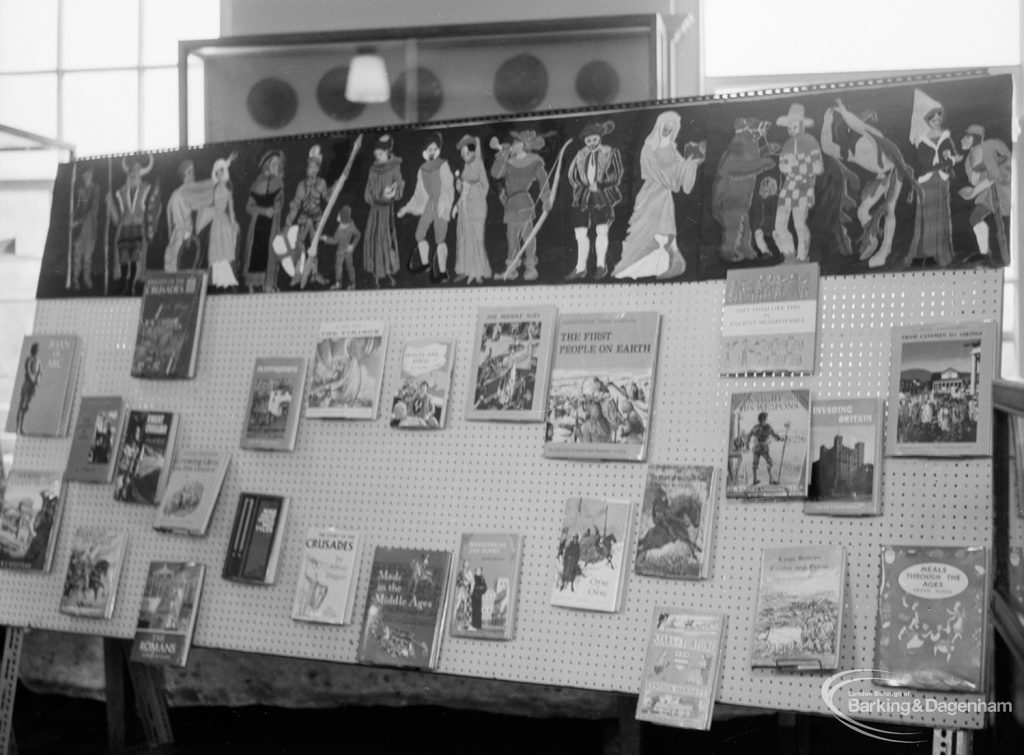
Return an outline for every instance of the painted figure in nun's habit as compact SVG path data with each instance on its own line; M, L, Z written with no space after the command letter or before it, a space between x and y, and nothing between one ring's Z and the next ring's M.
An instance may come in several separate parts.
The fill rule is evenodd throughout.
M1009 249L1007 241L1010 217L1012 152L1000 139L986 139L986 131L982 125L973 124L968 126L960 144L965 156L965 172L970 185L960 189L960 195L965 199L974 201L975 205L970 217L970 222L978 244L978 252L984 259L991 259L991 230L995 230L995 247L1001 260L996 260L995 265L1009 264ZM989 217L993 225L990 229Z
M538 279L536 239L531 239L519 256L523 242L531 235L535 217L533 197L529 190L535 182L540 188L539 197L543 205L549 209L553 200L547 178L543 159L535 153L545 146L545 137L530 129L510 132L512 144L498 144L496 138L490 145L498 151L491 169L491 177L505 181L500 195L504 209L504 221L506 225L507 252L505 270L494 274L496 279L517 280L520 263L524 263L524 280L531 281Z
M259 164L260 172L250 185L246 208L249 218L242 268L245 285L251 290L262 289L268 291L277 291L278 261L277 255L272 249L272 241L280 231L284 202L284 187L282 178L284 163L283 153L279 150L270 150L261 157Z
M483 162L480 138L466 134L460 139L457 146L464 163L461 174L456 173L455 188L460 193L452 214L456 217L456 257L455 261L456 283L464 281L471 285L490 278L492 271L487 254L484 235L487 212L487 196L489 188L489 180Z
M941 104L919 89L915 89L913 110L909 133L909 139L915 150L919 189L914 233L907 259L908 264L917 259L933 259L940 268L950 265L953 259L950 195L950 181L955 165L963 158L956 150L949 131L943 129L944 112Z
M363 267L373 278L378 288L384 283L392 287L396 284L393 277L399 267L398 247L393 204L402 196L404 185L400 170L402 159L393 155L393 138L386 133L378 138L373 150L374 161L371 166L364 192L364 199L370 208L366 226L363 247Z
M602 139L615 129L614 121L587 124L579 134L585 145L576 155L568 170L568 180L572 188L572 216L577 249L576 267L565 278L569 281L584 279L587 274L587 264L590 253L589 229L593 225L595 233L594 247L596 258L595 281L607 276L606 259L609 243L609 228L615 217L614 207L623 199L620 188L623 170L619 149L602 143Z
M141 284L145 275L148 246L154 236L161 209L160 188L142 180L152 169L154 164L153 156L149 154L147 163L144 168L140 157L125 158L121 163L126 175L126 182L113 195L107 194L108 212L116 228L114 241L119 269L114 275L124 280L123 293L131 295Z
M805 117L804 105L795 103L790 106L788 113L777 120L775 125L786 126L789 136L779 155L779 169L784 180L779 194L773 236L779 250L785 259L807 260L810 244L810 230L807 224L808 215L815 202L815 179L824 172L824 163L819 142L805 130L814 125L814 120ZM795 247L788 226L792 216L796 239Z
M448 250L446 238L454 201L454 177L447 161L441 157L442 137L438 132L431 132L426 137L422 154L424 160L417 173L416 184L412 199L396 213L399 218L409 214L419 217L415 232L419 261L411 254L407 265L410 272L418 273L431 268L431 253L427 233L432 227L436 254L437 272L431 269L431 281L435 283L447 278L447 266Z
M86 165L81 172L81 182L76 191L72 222L72 239L71 290L79 290L80 286L88 291L92 288L92 275L93 257L97 236L97 220L100 201L100 188L94 181L94 167Z

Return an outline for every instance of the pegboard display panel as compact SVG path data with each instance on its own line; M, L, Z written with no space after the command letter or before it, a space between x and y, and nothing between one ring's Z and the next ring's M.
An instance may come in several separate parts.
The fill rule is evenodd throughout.
M76 332L85 340L79 394L121 393L131 407L180 411L178 448L230 448L233 460L207 538L191 538L152 531L152 509L113 501L112 486L71 484L52 575L0 573L4 623L130 638L149 560L160 558L195 559L209 566L195 639L202 646L347 662L355 660L373 550L378 545L457 549L463 531L514 531L526 535L516 637L511 643L443 637L439 668L444 673L636 693L652 604L665 603L719 610L728 616L719 700L735 704L825 713L819 689L826 674L751 670L750 647L762 548L791 545L845 545L849 556L841 669L872 667L880 547L892 543L990 545L991 461L894 459L884 461L882 517L859 519L804 516L800 502L752 503L725 501L722 487L713 538L711 578L695 583L628 575L623 611L608 615L549 606L564 501L571 496L642 498L647 464L578 462L542 458L543 425L466 421L464 409L478 307L554 303L564 313L655 309L663 318L648 462L714 464L724 473L727 450L728 404L731 391L803 386L820 398L885 395L888 386L890 329L897 324L1000 318L1002 275L999 271L963 271L822 279L817 372L810 377L722 379L716 370L724 281L649 285L474 288L309 294L304 296L212 297L208 300L195 381L138 381L128 374L139 308L137 300L39 302L35 332ZM257 356L312 356L320 321L381 319L391 326L379 420L369 422L302 419L293 454L238 449L253 363ZM290 617L305 529L325 524L362 530L365 538L353 626L337 627L293 622ZM68 558L69 532L86 521L130 530L128 557L112 622L96 622L64 616L56 610ZM387 410L398 387L402 346L414 338L451 335L458 339L447 428L439 431L395 430L388 425ZM219 578L239 492L281 493L293 498L277 582L269 587L238 585ZM63 467L70 440L18 439L19 465ZM980 714L933 720L922 714L901 720L933 726L980 727Z

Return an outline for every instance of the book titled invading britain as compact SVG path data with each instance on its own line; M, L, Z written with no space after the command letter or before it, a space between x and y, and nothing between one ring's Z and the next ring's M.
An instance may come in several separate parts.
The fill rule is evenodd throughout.
M616 612L620 610L625 592L625 555L631 542L632 506L630 501L575 497L571 497L566 501L560 534L557 541L557 553L552 553L553 581L550 601L552 605L593 611Z
M117 591L126 551L128 536L127 531L92 525L84 525L76 528L72 535L69 561L59 608L62 613L89 618L110 619L113 614Z
M509 533L463 533L456 568L449 624L451 636L479 639L511 640L514 636L520 571L522 563L523 535Z
M114 498L120 501L157 505L164 489L171 466L179 416L174 412L133 410L129 412L116 467Z
M351 623L362 550L362 538L360 532L340 530L332 527L312 527L307 530L292 611L292 618L301 621L339 625Z
M185 667L191 647L205 576L205 565L194 562L170 561L151 561L149 567L140 607L136 630L130 652L130 660L139 663Z
M29 436L50 437L65 437L68 432L78 374L80 340L77 335L65 334L24 336L16 370L15 381L5 428L6 432Z
M127 413L124 399L120 396L85 396L81 400L65 474L65 480L90 483L108 483L112 481L116 462L118 446L122 435Z
M0 568L45 572L50 571L63 510L64 494L61 472L56 470L24 470L15 467L10 473L0 501Z
M176 456L162 497L159 504L153 525L155 529L197 536L205 536L230 462L230 456L227 452L188 449L179 452Z
M372 420L377 418L382 384L382 378L388 339L387 325L382 321L353 321L349 322L329 322L321 324L312 365L312 377L307 397L306 416L310 418L327 418Z
M179 272L150 272L146 274L140 310L139 323L131 370L132 377L148 379L181 379L195 377L199 339L207 288L207 277L205 271L183 271Z
M665 464L650 464L648 470L644 499L640 514L639 536L634 563L635 572L641 575L677 579L706 579L709 573L711 537L718 492L716 468L708 466Z
M307 359L299 357L262 357L256 359L248 399L244 425L240 444L242 448L284 451L294 451L306 375Z
M811 416L811 473L804 513L840 516L856 516L877 515L881 513L881 479L883 427L884 419L882 400L877 398L814 400Z
M403 429L441 429L445 426L451 402L450 392L456 341L450 338L435 338L414 340L406 344L402 353L400 383L392 402L390 426Z
M269 585L275 582L288 507L289 498L283 496L242 492L240 496L229 541L229 545L222 573L224 579L248 583Z
M554 458L629 461L643 461L646 457L651 421L661 316L656 312L617 312L613 313L561 314L558 321L547 407L548 413L544 456Z
M811 404L810 393L806 389L781 390L732 393L730 401L730 420L726 494L728 498L777 500L804 499L807 493L809 454Z

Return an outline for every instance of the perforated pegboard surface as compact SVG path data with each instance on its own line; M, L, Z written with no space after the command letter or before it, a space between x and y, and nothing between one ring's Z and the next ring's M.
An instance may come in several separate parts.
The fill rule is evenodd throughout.
M728 618L719 701L778 709L827 712L818 691L825 675L749 669L751 632L762 547L839 544L847 546L848 571L841 669L872 667L880 548L881 544L990 544L991 461L886 459L883 475L883 515L877 518L845 519L802 515L802 503L719 502L709 581L682 582L629 575L623 611L611 615L550 607L554 553L565 499L570 496L626 497L640 503L646 464L569 462L542 458L543 425L465 421L463 408L477 308L554 302L562 312L657 310L664 316L648 462L725 465L730 391L805 386L818 398L884 395L888 385L890 329L893 325L1000 318L1002 274L996 271L964 271L822 280L817 374L783 379L720 379L716 370L724 281L647 285L532 287L211 297L208 302L195 381L136 381L129 376L139 300L39 302L35 332L77 332L85 341L80 393L123 393L130 407L180 411L178 448L230 448L233 459L208 537L195 539L152 531L152 508L114 502L111 487L71 484L52 575L0 573L0 622L130 638L149 560L160 558L194 559L210 566L195 635L199 646L354 662L373 549L382 544L456 550L463 531L515 531L526 535L516 639L510 643L444 637L438 669L446 673L636 693L652 604L661 603L721 610ZM380 418L373 422L302 420L293 454L240 450L238 444L253 362L257 356L312 356L320 321L382 319L391 325ZM361 529L365 539L353 626L336 627L294 622L289 617L300 561L302 533L315 524ZM71 530L85 521L130 529L128 557L112 622L104 623L64 616L57 611ZM448 428L435 432L392 430L383 415L398 384L400 350L412 338L448 334L458 339ZM277 585L263 588L226 582L219 577L234 510L241 490L288 494L293 498ZM21 438L16 449L20 465L62 467L70 441ZM981 716L912 715L902 720L937 727L981 727Z

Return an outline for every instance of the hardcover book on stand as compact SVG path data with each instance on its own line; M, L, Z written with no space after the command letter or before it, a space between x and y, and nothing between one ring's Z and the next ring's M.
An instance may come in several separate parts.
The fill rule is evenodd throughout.
M881 482L883 423L883 401L876 398L852 398L829 400L816 400L812 406L810 451L812 460L808 499L804 506L804 513L843 516L879 515L881 511Z
M404 429L441 429L445 427L451 400L450 392L456 341L449 338L415 340L405 345L401 361L401 372L399 388L392 401L391 426Z
M126 551L128 535L126 531L97 526L79 526L72 535L69 561L59 608L62 613L89 618L110 619L113 613L117 591Z
M129 412L123 440L117 462L114 498L121 501L157 505L162 494L171 468L178 421L178 414L170 412L134 410Z
M24 336L16 370L14 388L6 423L6 432L28 436L51 437L65 437L68 431L79 370L80 340L77 335L64 334Z
M593 611L616 612L620 610L625 590L625 555L631 542L633 511L630 501L572 497L566 501L557 550L552 556L554 576L550 601L552 605Z
M195 374L199 340L207 288L207 276L205 271L153 272L146 273L140 310L139 323L131 371L132 377L150 379L174 379L193 378Z
M808 479L811 401L809 391L804 389L732 393L730 403L730 423L726 494L728 498L785 500L806 498Z
M169 561L151 561L141 602L137 626L130 653L130 660L134 662L185 668L192 643L205 576L205 565L193 562Z
M362 550L362 540L360 532L340 530L332 527L320 528L314 527L307 530L291 617L296 620L338 625L351 623Z
M523 537L517 534L505 533L463 533L456 568L449 623L451 635L479 639L512 640L515 632L515 621L518 604L519 577L522 564Z
M248 398L245 422L240 443L242 448L281 451L294 451L306 376L306 359L299 357L264 357L256 359Z
M65 475L65 480L90 483L111 483L115 469L118 447L124 427L127 411L123 397L118 396L86 396L81 399L78 417L75 427Z
M16 468L11 470L0 503L0 568L44 572L50 571L63 511L65 491L59 470L24 470Z
M320 327L313 363L311 383L307 397L306 416L311 418L370 419L377 419L388 338L388 327L383 321L325 322Z
M198 450L184 450L176 455L163 496L160 502L154 521L155 529L197 536L205 535L221 490L230 461L230 455L226 452Z
M716 468L709 466L653 464L648 467L646 487L640 515L640 530L634 565L636 573L647 576L677 579L706 579L709 573L711 538L718 493Z
M275 583L289 499L278 495L242 493L239 498L222 575L224 579L235 581L269 585Z

